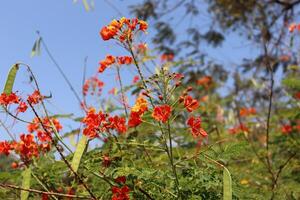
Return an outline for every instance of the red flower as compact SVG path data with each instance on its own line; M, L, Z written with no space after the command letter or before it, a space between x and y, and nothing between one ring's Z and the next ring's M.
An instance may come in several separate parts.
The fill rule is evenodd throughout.
M113 116L115 117L111 117L108 119L110 123L109 127L113 129L115 129L120 133L124 133L128 130L127 129L125 124L126 122L125 118L117 116Z
M195 138L201 135L201 136L206 137L207 135L206 131L203 128L202 130L201 123L201 118L199 117L195 117L191 116L187 121L187 125L191 126L190 127L191 132L194 138Z
M300 99L300 92L298 92L294 94L294 98L298 99L299 101Z
M124 185L126 186L122 186L121 188L114 186L112 188L112 194L113 192L112 200L129 200L130 198L129 199L129 194L130 190L128 186Z
M132 83L134 84L138 82L140 80L139 76L135 75L137 76L134 76Z
M188 112L191 112L195 110L199 107L199 104L197 100L192 98L191 96L186 96L184 100L184 105Z
M97 137L99 131L103 131L107 128L105 127L101 127L106 120L107 115L101 112L97 113L95 111L93 108L88 111L86 116L84 117L82 121L85 125L86 126L83 130L83 134L89 137L89 138L93 138Z
M131 64L133 60L132 57L128 56L119 56L121 57L117 57L118 62L121 66L121 64L126 64L127 65Z
M21 158L25 160L31 159L33 157L38 157L38 146L36 142L34 140L34 136L33 134L29 134L25 135L26 134L21 134L20 138L21 140L18 144L16 148L17 152L19 153Z
M3 154L5 154L7 156L9 155L11 150L12 150L12 146L9 142L5 141L1 141L0 144L0 155Z
M43 99L43 95L42 97L40 93L38 90L36 90L30 95L29 95L27 99L28 103L32 105L37 104Z
M171 112L171 107L168 105L162 105L160 106L156 106L153 111L152 116L155 120L160 121L162 121L164 123L169 119Z
M130 115L128 123L129 128L130 127L135 127L142 123L141 114L138 112L131 112Z
M0 105L7 106L10 104L16 103L15 104L19 103L19 97L14 93L10 93L8 96L6 93L2 93L0 96Z
M20 102L18 107L17 110L19 112L20 112L24 113L27 109L28 107L26 103L24 102Z
M11 164L11 168L15 169L19 167L19 164L16 162L14 162Z
M291 133L292 131L292 126L287 124L288 125L283 125L281 128L281 130L282 134L287 135Z

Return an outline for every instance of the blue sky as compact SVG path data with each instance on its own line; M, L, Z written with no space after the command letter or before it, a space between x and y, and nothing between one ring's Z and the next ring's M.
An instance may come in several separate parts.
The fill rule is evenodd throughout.
M53 97L51 101L55 105L50 108L53 112L72 113L78 113L78 104L72 93L59 73L43 49L40 56L31 58L30 54L33 44L37 37L36 31L39 31L47 44L54 57L61 66L76 89L80 91L82 83L82 77L84 58L88 55L87 71L87 75L92 75L97 70L98 62L109 53L118 55L126 52L119 48L112 42L104 42L99 36L99 30L113 19L121 16L112 7L103 1L95 1L95 10L86 12L80 0L76 5L72 1L46 0L41 1L35 0L18 1L16 0L10 0L1 2L0 13L0 87L3 88L10 66L16 62L21 61L30 65L36 76L44 94L52 93ZM246 55L250 55L256 52L253 49L244 47L245 44L236 35L228 37L222 48L208 50L211 56L232 67L236 61ZM17 77L15 90L24 91L31 91L26 82L28 81L25 70L21 70ZM131 17L127 6L141 1L132 0L128 1L110 0L126 17ZM99 78L106 83L107 90L117 86L115 79L115 75L111 73L107 73ZM130 84L133 74L126 71L122 72L125 84ZM178 33L182 37L186 37L180 30L180 26L184 26L189 22L187 18L178 25ZM151 32L150 28L148 37L143 37L146 42L150 42ZM209 22L209 17L205 16L203 20L205 22L203 26ZM0 119L3 119L4 114L0 113ZM2 133L0 138L7 139ZM182 14L179 9L178 16Z

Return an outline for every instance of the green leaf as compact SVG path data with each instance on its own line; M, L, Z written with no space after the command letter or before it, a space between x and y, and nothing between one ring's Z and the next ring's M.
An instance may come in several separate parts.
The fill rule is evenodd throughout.
M29 167L25 169L22 173L23 180L22 181L22 188L26 189L30 189L31 173L31 168ZM21 193L21 200L27 200L29 195L29 192L27 191L22 190Z
M77 172L78 169L80 164L81 159L86 147L88 142L88 138L84 135L83 135L79 142L78 142L76 150L73 157L71 165L74 171Z
M4 90L3 92L7 94L10 94L12 91L15 80L16 75L19 68L18 64L14 64L11 68L7 77L7 79L5 85Z
M33 57L37 55L40 55L40 47L41 37L39 37L35 42L32 49L31 53L31 57Z
M83 2L84 7L86 11L89 11L90 9L90 7L87 1L88 0L82 0Z
M229 171L226 167L224 167L223 172L223 200L232 200L232 182L231 175Z

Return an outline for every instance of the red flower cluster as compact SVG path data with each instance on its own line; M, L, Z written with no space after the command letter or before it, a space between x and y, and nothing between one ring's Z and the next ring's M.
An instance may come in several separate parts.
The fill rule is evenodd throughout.
M32 94L28 96L27 101L28 103L32 105L40 103L42 101L43 97L38 90L35 90Z
M86 80L83 86L83 95L85 96L87 95L90 88L91 88L91 95L94 95L97 89L97 95L99 95L100 97L104 84L104 82L100 81L95 75L94 77L90 77L92 78Z
M298 124L293 126L288 124L283 125L281 126L281 130L282 134L287 135L291 133L293 132L291 131L295 131L293 130L300 132L300 125L298 121Z
M130 127L135 127L142 123L142 119L141 118L145 111L146 112L148 109L148 102L141 96L139 97L138 97L136 101L134 106L132 107L128 123L129 128Z
M97 113L96 112L94 108L91 108L83 119L82 121L85 125L85 127L83 130L83 134L89 137L90 138L94 138L98 136L98 133L107 131L111 129L111 130L115 130L119 132L120 133L124 133L127 131L125 118L117 116L111 117L107 114L102 113L101 111Z
M5 94L7 93L2 93L0 96L0 105L7 106L11 104L18 104L19 102L19 98L15 93Z
M191 96L186 96L184 100L184 105L188 112L191 112L195 110L199 107L199 104L197 100L192 98Z
M256 109L254 108L241 108L239 112L240 112L240 116L243 117L251 115L255 115L256 113Z
M118 62L121 66L123 64L130 65L132 63L133 59L132 57L128 56L121 56L117 57Z
M206 137L207 135L206 131L201 127L201 118L199 117L195 117L191 116L187 121L187 125L191 126L190 127L190 130L194 138L199 137L201 135L202 137Z
M50 150L50 144L48 143L44 143L38 144L34 139L34 135L32 134L21 134L20 137L20 141L18 142L13 141L13 142L4 141L0 142L0 154L4 154L8 156L11 152L12 151L19 155L22 161L26 162L30 161L33 157L38 157L40 152L45 152Z
M115 57L111 55L107 55L105 59L100 61L99 64L100 65L98 69L98 72L101 73L108 67L116 62L116 61Z
M119 20L112 20L110 24L106 26L101 29L100 34L103 40L117 39L121 42L128 41L132 41L133 32L136 30L144 31L145 33L146 29L147 31L148 25L145 21L136 19L128 19L124 17L123 17Z
M241 125L238 125L234 127L229 129L229 133L232 134L236 134L242 132L249 132L249 129L243 124L239 124Z
M168 120L172 111L171 107L168 105L162 105L160 106L156 106L153 111L152 116L155 120L160 121L164 123Z
M112 188L112 200L128 200L130 199L129 196L130 189L129 188L127 185L124 185L125 184L126 180L126 177L124 176L122 176L115 179L115 181L116 183L123 184L123 185L122 187L118 187L114 186Z
M7 156L9 155L11 150L13 149L11 143L10 143L6 141L1 141L0 144L0 154L5 154Z
M28 107L26 103L24 102L20 102L18 107L17 110L19 112L20 112L24 113L27 109Z

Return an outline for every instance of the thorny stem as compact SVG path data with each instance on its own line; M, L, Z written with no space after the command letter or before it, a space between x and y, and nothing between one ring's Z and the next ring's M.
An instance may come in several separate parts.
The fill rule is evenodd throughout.
M89 197L88 197L72 195L68 194L65 194L53 192L49 192L33 189L28 189L20 187L15 185L0 183L0 187L6 188L10 188L13 189L26 191L35 193L43 195L43 194L51 196L56 196L72 198L83 199L93 199Z
M31 104L31 103L27 101L32 110L37 118L43 129L51 139L52 144L53 144L60 155L62 159L67 166L78 180L84 187L93 199L98 199L95 196L83 180L76 171L75 172L71 165L66 159L62 152L61 152L60 148L57 143L56 140L55 142L51 136L51 132L50 134L49 132L44 125L41 119L34 108Z
M125 100L125 96L122 82L121 78L119 65L116 65L118 80L120 86L122 101L123 107L124 105L124 110L126 117L127 119L128 117L128 113Z

